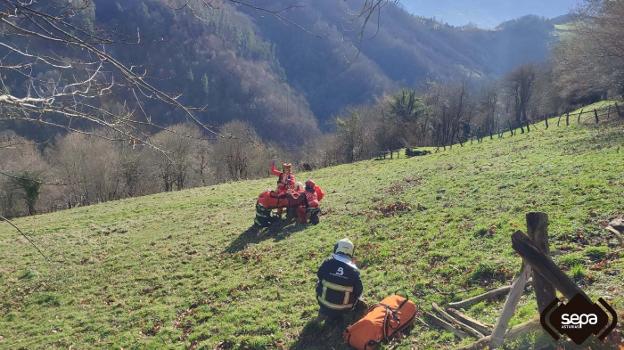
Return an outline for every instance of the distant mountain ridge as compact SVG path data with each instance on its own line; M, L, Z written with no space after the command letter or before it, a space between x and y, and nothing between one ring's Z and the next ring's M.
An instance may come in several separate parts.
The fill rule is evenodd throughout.
M434 17L438 20L457 26L463 26L469 24L485 29L493 29L503 22L531 14L549 18L554 18L570 11L577 5L578 1L574 0L551 0L547 1L533 0L518 1L514 0L439 0L435 1L425 0L401 0L400 5L412 14L427 17Z
M428 19L411 15L398 6L385 6L378 23L369 23L364 36L360 42L359 22L347 14L356 14L362 2L353 0L338 2L330 0L319 0L310 5L289 11L286 18L316 33L321 33L323 37L319 38L268 16L261 16L249 10L244 11L254 19L264 38L275 44L277 56L286 73L290 84L303 93L315 115L324 120L348 105L363 103L400 87L420 87L429 80L450 79L460 79L466 76L477 78L497 78L520 64L531 62L543 62L548 56L550 47L554 40L554 22L537 16L527 16L501 24L496 30L483 30L472 28L457 28ZM261 5L278 7L287 5L290 1L266 1L260 1ZM356 63L350 61L350 57L357 57Z

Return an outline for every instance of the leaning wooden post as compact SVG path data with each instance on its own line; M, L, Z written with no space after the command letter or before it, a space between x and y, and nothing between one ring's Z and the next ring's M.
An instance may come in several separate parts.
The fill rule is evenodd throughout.
M599 122L599 117L596 109L594 109L595 123L598 124Z
M561 126L560 125L560 122L563 116L564 115L560 115L557 122L557 127Z
M509 322L513 316L513 315L522 295L532 268L523 263L520 273L513 283L510 291L505 302L503 310L495 326L491 337L490 348L495 349L504 343L504 337L508 327Z
M512 245L514 250L531 266L532 270L536 272L549 282L569 300L577 294L587 297L587 295L563 272L556 265L550 258L542 253L533 243L530 238L520 231L516 231L512 236Z
M548 216L546 213L538 212L529 212L526 216L528 234L534 244L544 255L549 256L548 224ZM556 297L555 290L553 286L539 274L533 273L533 283L535 290L538 307L540 314Z
M544 117L545 127L547 130L549 126L548 121L548 115L545 115Z

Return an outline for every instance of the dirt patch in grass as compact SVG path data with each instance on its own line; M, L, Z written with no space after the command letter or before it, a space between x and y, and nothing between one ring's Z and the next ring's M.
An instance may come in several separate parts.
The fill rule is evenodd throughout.
M376 210L380 213L385 217L390 217L407 213L413 210L409 204L401 201L397 201L397 202L389 204L383 204L376 207Z

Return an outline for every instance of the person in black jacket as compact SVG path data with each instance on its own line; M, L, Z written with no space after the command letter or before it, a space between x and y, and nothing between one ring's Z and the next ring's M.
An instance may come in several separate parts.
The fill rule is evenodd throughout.
M354 245L349 239L345 238L337 242L334 247L334 251L330 258L323 262L317 273L318 279L316 290L317 299L320 307L319 314L319 318L327 318L334 319L339 318L355 309L366 305L360 299L363 289L359 270L353 261Z

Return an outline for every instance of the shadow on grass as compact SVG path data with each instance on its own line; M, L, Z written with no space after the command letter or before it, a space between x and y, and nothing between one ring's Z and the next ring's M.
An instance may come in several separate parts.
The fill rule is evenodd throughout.
M309 321L304 327L299 336L297 341L290 347L290 350L317 349L351 349L346 344L343 337L344 332L348 326L353 324L366 315L368 307L365 303L358 303L355 310L335 319L327 319L323 321L315 320Z
M624 132L618 128L597 134L582 140L566 141L562 143L560 147L563 149L565 154L573 154L582 153L593 150L599 150L605 148L620 146L624 143Z
M226 253L236 253L246 248L248 244L261 242L265 240L272 239L275 241L279 241L288 237L292 234L304 230L308 225L295 224L283 221L279 221L267 228L261 229L255 226L252 226L242 233L233 241L230 244L225 250Z
M342 335L349 323L345 320L332 320L320 321L314 320L307 323L304 327L295 343L290 348L290 350L319 349L349 349L344 342Z

